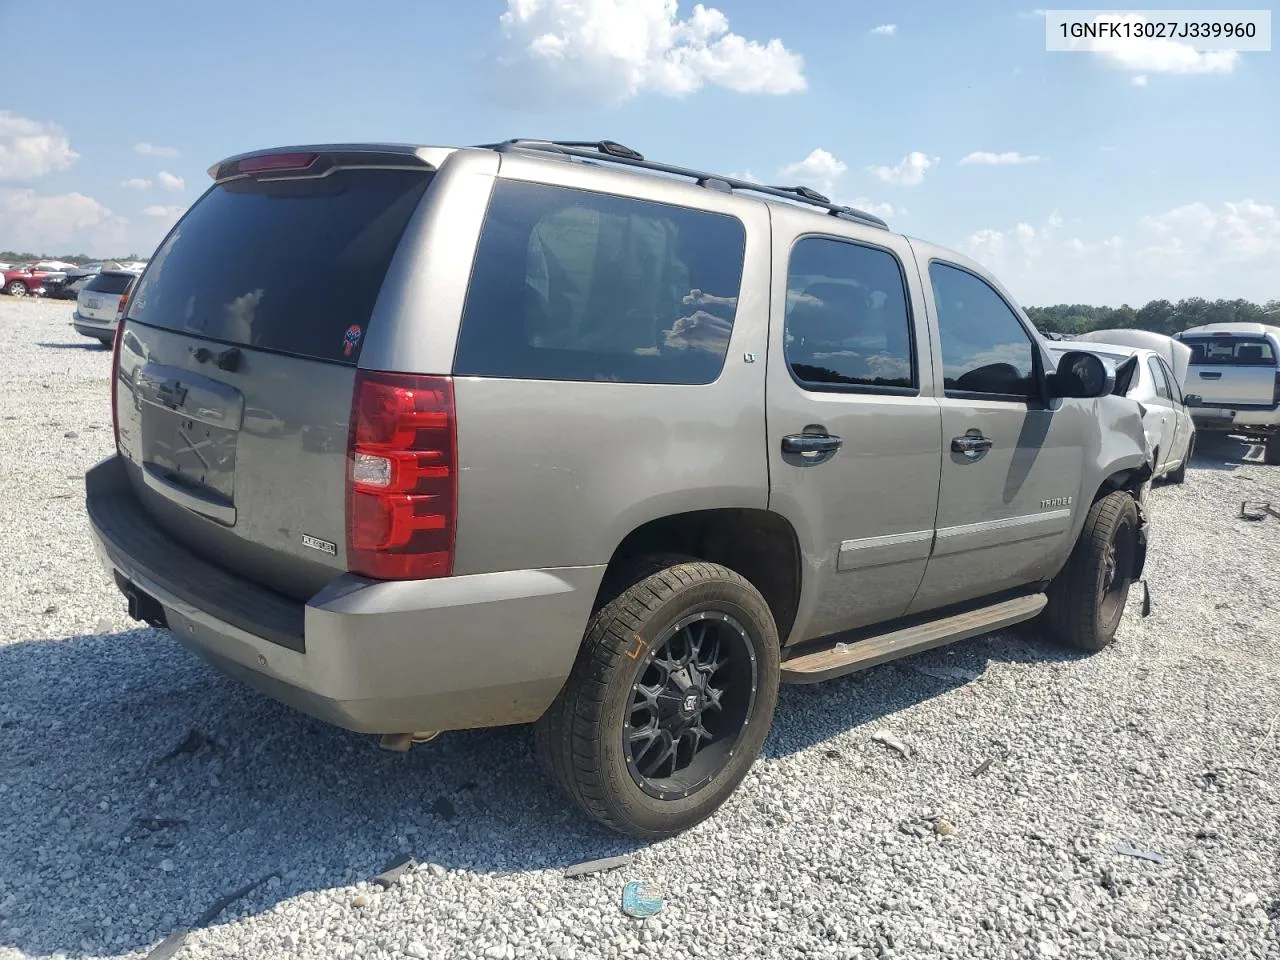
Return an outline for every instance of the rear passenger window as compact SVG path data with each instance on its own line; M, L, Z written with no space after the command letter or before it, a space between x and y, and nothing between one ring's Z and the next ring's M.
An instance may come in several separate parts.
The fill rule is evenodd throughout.
M912 358L910 320L903 274L898 259L887 251L837 239L810 237L799 240L793 248L789 264L785 327L785 354L793 377L810 389L871 388L909 389L917 385Z
M732 330L742 276L745 236L743 224L733 217L669 205L545 185L501 180L495 188L478 247L455 362L455 374L510 378L700 384L712 383L722 370Z
M946 391L969 394L1030 397L1033 385L1034 357L1032 342L1012 309L988 283L968 271L939 262L931 262L929 271L937 313Z
M1157 396L1167 399L1171 399L1170 391L1162 370L1160 365L1155 357L1148 357L1147 361L1149 372L1153 382L1153 386Z

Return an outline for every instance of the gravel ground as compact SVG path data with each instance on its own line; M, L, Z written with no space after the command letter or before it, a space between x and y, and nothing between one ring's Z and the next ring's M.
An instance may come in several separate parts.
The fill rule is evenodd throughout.
M1239 441L1206 444L1184 487L1156 487L1149 575L1155 611L1143 621L1132 604L1117 644L1098 656L1064 654L1030 631L987 636L817 687L785 687L765 755L721 814L684 836L646 847L600 832L566 809L536 772L525 729L449 734L404 756L380 752L372 739L325 727L236 686L153 629L137 629L93 554L82 506L82 472L111 449L106 352L69 329L70 304L0 301L0 327L10 331L0 396L0 552L0 957L141 957L174 930L192 926L218 897L273 872L275 876L188 937L179 957L969 957L1280 957L1280 607L1280 520L1235 520L1241 499L1280 499L1280 472ZM621 888L642 879L666 896L663 913L641 923L620 913ZM578 860L633 852L633 865L613 873L566 880L560 870ZM423 864L384 893L368 880L399 852L412 852ZM884 730L912 748L906 758L871 737ZM1117 844L1159 854L1159 863L1116 853Z

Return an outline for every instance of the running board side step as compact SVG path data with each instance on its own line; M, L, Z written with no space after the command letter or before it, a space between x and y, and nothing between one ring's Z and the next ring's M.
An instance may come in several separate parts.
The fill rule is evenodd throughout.
M1019 597L943 618L846 643L838 643L810 652L798 654L781 662L781 682L803 684L816 683L950 643L1010 626L1034 618L1047 604L1047 595L1038 593Z

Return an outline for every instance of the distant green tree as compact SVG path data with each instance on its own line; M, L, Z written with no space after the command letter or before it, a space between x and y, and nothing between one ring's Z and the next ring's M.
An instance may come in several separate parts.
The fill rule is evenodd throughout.
M1027 315L1041 332L1079 334L1096 330L1134 328L1172 335L1193 326L1219 322L1259 322L1280 325L1280 300L1272 299L1261 305L1242 299L1210 301L1204 298L1192 297L1173 302L1164 299L1151 301L1136 310L1127 304L1115 308L1078 304L1062 304L1026 308Z

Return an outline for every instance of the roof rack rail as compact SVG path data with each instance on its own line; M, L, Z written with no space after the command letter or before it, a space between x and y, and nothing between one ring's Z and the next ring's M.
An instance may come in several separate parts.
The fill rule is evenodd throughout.
M600 160L693 179L697 185L719 190L740 190L758 193L825 209L831 215L881 229L889 229L886 221L865 211L831 202L829 198L805 186L771 186L678 166L646 160L638 151L613 141L558 141L516 138L497 143L478 145L483 149L490 149L501 152L517 149L554 153L591 160Z

